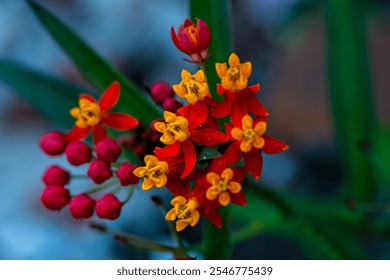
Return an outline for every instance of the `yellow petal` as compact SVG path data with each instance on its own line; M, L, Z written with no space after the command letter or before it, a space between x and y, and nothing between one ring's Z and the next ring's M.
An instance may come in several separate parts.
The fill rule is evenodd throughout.
M182 82L183 81L187 82L191 79L191 75L190 72L184 69L183 69L181 73Z
M178 232L184 229L188 226L189 223L188 222L184 222L180 220L176 221L176 229Z
M229 57L228 62L231 68L232 67L238 67L240 65L240 61L238 56L234 53L232 53Z
M241 72L242 76L246 79L251 75L252 70L252 66L251 62L246 62L241 65Z
M196 225L198 222L200 218L200 215L198 211L196 210L194 210L194 211L191 216L192 216L193 219L192 220L190 224L192 227Z
M240 150L243 152L249 152L251 150L252 146L252 144L250 142L246 141L242 141L240 145Z
M260 122L256 124L254 129L257 135L261 136L262 135L266 132L267 126L266 122Z
M243 129L252 128L253 124L253 120L251 116L247 114L242 118L242 127Z
M177 217L176 212L174 208L173 207L170 211L169 210L165 216L165 219L169 221L173 221L176 220Z
M148 190L152 188L153 188L154 184L154 182L152 180L144 178L146 179L143 180L142 187L141 186L142 190Z
M214 184L214 182L220 179L219 175L217 175L217 174L213 172L209 172L206 176L207 183L208 181L210 184Z
M217 63L215 64L217 75L218 73L219 78L223 79L222 78L222 77L226 76L227 71L227 67L226 63Z
M263 148L265 144L265 140L261 137L256 137L255 141L251 144L257 149L261 149Z
M206 192L206 198L209 200L213 200L217 197L219 193L217 189L214 187L212 186L208 188Z
M237 140L241 140L243 135L243 130L239 128L236 127L231 130L231 135L233 139Z
M230 202L230 196L228 192L224 192L220 194L218 198L219 203L223 206L227 206Z
M224 180L230 181L233 177L234 174L232 169L231 168L227 168L222 172L221 177L221 178L226 179Z
M235 194L240 192L242 188L241 184L237 182L233 181L231 181L230 183L229 181L229 185L228 187L231 192Z

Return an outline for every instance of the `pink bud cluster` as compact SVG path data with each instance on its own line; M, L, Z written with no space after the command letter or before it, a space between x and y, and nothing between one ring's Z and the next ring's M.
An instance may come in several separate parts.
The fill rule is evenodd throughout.
M121 186L126 186L138 184L138 178L132 172L137 166L127 162L117 162L123 150L114 138L107 138L97 143L93 152L91 146L79 140L67 141L66 136L60 132L56 131L47 133L40 138L40 146L43 152L51 156L59 156L64 154L69 164L73 166L80 166L88 163L87 175L95 184L99 185L104 183L115 175L116 175ZM113 193L106 193L95 199L91 197L93 193L83 192L72 195L68 185L71 179L75 177L67 170L59 165L53 164L48 167L43 173L42 180L45 186L41 195L41 200L44 206L50 210L59 210L67 206L72 216L77 219L84 219L92 217L95 212L99 218L113 220L119 217L123 204ZM113 166L119 166L116 170Z

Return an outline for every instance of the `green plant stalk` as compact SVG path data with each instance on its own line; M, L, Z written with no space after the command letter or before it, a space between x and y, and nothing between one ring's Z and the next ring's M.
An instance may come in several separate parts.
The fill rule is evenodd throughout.
M230 23L230 1L226 0L190 0L190 14L193 21L199 18L207 23L210 29L212 36L211 43L209 47L209 51L213 55L205 62L205 70L209 87L210 93L215 100L221 101L223 97L218 95L216 88L217 83L221 83L214 66L216 62L226 62L232 51L232 41ZM228 209L226 206L221 212L223 222L223 226L220 230L210 222L205 220L203 234L203 250L205 259L228 259L232 251L232 242L231 231L228 219ZM225 120L220 120L219 125L223 132Z
M324 4L328 42L328 67L330 98L336 135L342 156L345 178L348 188L348 195L354 199L361 201L370 201L374 199L376 182L374 177L373 168L363 151L362 146L371 144L373 129L376 125L376 118L374 112L370 86L369 60L365 35L365 1L345 0L324 0Z

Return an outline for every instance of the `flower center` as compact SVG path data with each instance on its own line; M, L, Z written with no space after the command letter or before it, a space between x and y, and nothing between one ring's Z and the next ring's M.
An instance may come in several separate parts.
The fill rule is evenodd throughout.
M77 119L76 121L76 125L80 128L94 127L95 126L99 124L101 117L101 111L100 106L96 103L87 99L81 98L79 101L79 107L72 108L70 112L70 113L73 117Z
M168 165L165 161L159 161L156 156L151 155L147 155L144 160L146 164L146 166L136 168L133 172L134 175L140 178L144 178L142 185L142 190L147 190L155 186L159 188L165 185L167 181Z
M228 70L228 78L233 82L237 81L238 80L239 80L241 73L240 74L240 69L237 67L230 67Z
M200 215L198 211L199 203L195 198L191 198L187 201L186 197L177 196L171 200L171 205L174 207L167 213L165 218L170 221L176 221L176 227L177 231L180 231L189 225L194 226L197 224L200 218Z
M212 185L206 190L206 198L209 200L213 200L217 198L219 203L224 206L229 204L231 199L229 192L234 194L240 192L242 188L240 183L231 180L234 174L232 168L227 168L222 172L221 176L213 172L209 172L206 176L206 180Z
M252 143L256 138L257 135L254 129L250 128L246 128L243 133L243 139L244 141Z
M165 122L156 122L154 125L157 131L158 131L164 134L160 138L161 142L168 145L173 144L177 140L182 142L188 139L189 134L188 127L188 120L182 116L178 116L171 112L165 111L164 114Z
M198 42L198 29L195 25L191 25L187 27L186 28L187 34L188 34L190 38L194 43L195 44L199 43Z
M198 98L199 90L199 83L193 80L191 80L189 81L184 83L184 85L187 90L188 94L195 95L197 99Z

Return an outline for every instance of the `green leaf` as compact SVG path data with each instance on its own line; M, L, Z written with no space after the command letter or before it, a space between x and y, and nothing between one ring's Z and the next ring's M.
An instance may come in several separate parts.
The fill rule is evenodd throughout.
M374 132L374 138L372 150L370 154L370 157L373 163L377 168L379 172L385 176L388 182L390 182L390 133L382 127L378 127Z
M53 38L66 53L84 77L96 86L101 93L114 81L118 81L121 86L121 94L120 99L116 107L120 111L129 113L143 122L147 125L152 121L161 117L161 113L141 90L126 78L108 62L105 60L90 47L73 31L68 26L39 4L33 1L27 0L28 3L40 21Z
M34 70L17 63L6 60L0 60L0 79L19 94L36 109L52 121L59 127L68 129L74 125L74 120L69 113L69 109L77 105L78 96L80 92L87 92L84 88L74 85L60 79Z
M376 183L372 165L362 151L361 146L366 143L370 144L373 129L376 124L376 120L371 93L369 61L365 31L366 1L343 0L328 0L324 2L328 42L328 66L330 97L334 123L339 144L348 188L348 195L355 199L368 202L374 199L376 191L375 187Z
M199 161L207 160L219 157L220 155L221 157L221 153L215 149L210 147L206 147L198 154L197 159Z

